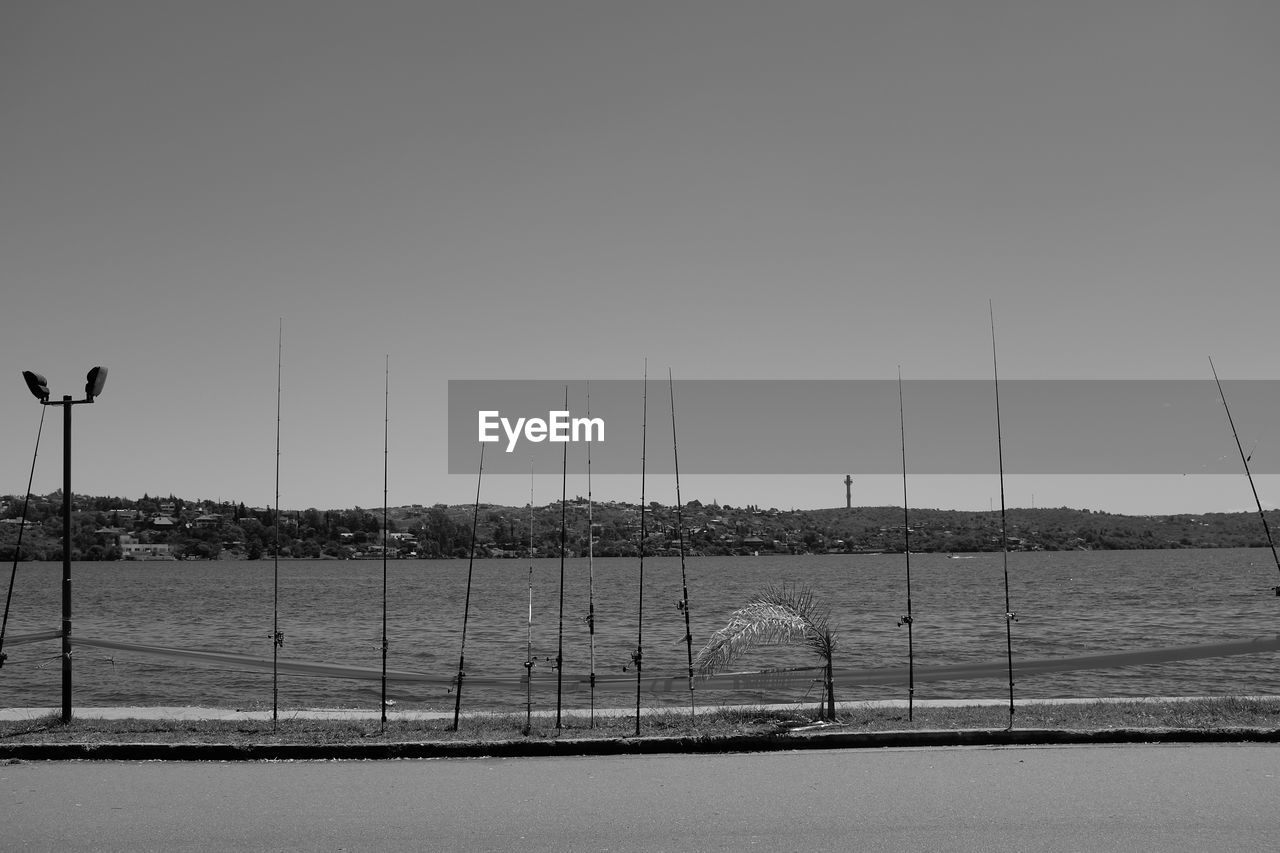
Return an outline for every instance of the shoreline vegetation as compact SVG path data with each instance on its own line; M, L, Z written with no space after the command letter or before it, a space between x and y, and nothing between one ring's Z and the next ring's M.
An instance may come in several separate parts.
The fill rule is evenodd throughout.
M640 737L635 737L634 716L618 713L596 713L593 723L583 710L566 714L558 731L553 716L535 713L527 730L525 713L465 715L455 731L451 719L390 716L384 730L374 711L354 718L312 717L282 712L276 725L270 719L74 718L64 725L56 715L0 720L0 755L10 746L75 745L86 747L127 744L220 745L246 749L258 746L353 747L404 744L472 745L482 752L486 746L561 740L629 742L663 740L706 747L722 741L728 749L743 741L803 736L901 734L908 745L915 733L923 746L931 733L997 732L1008 728L1008 708L1002 704L917 705L910 721L905 707L887 703L843 703L834 721L821 721L815 706L733 706L702 709L692 718L687 709L651 710L643 716ZM1221 739L1280 739L1280 697L1224 697L1171 699L1120 699L1062 702L1026 702L1017 706L1013 730L1048 731L1105 738L1109 732L1178 733Z
M586 498L567 500L566 553L585 557L589 541L596 557L637 557L643 528L645 556L679 555L681 535L687 556L743 556L759 554L860 554L901 553L909 533L912 553L972 553L1001 551L1001 513L913 508L905 531L901 506L788 510L690 501L678 508L657 503L594 502L589 526ZM274 510L232 502L144 496L138 499L73 495L72 558L78 561L129 559L261 559L273 557L277 519ZM281 510L279 517L279 557L292 559L380 559L384 554L393 559L465 558L470 554L474 505L411 505L389 508L384 538L382 509ZM1254 512L1132 516L1063 507L1055 508L1011 508L1007 512L1009 550L1034 551L1267 547L1266 538ZM558 501L532 508L481 503L476 521L476 558L552 557L560 554L562 503ZM32 497L24 512L23 496L0 496L0 560L13 560L21 531L21 560L46 561L62 559L61 492ZM1280 509L1267 512L1271 525L1280 529Z

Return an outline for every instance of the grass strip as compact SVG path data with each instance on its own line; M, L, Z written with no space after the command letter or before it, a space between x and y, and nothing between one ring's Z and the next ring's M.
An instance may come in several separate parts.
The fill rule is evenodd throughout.
M585 714L564 714L560 731L549 717L536 717L526 733L524 714L475 714L464 717L458 731L451 731L449 720L390 718L384 730L377 719L316 719L283 714L277 724L259 720L120 719L76 718L64 725L58 715L17 721L0 721L0 744L104 744L127 743L332 746L407 743L476 743L565 738L634 740L634 717L597 715L592 725ZM1005 729L1009 718L1006 706L972 705L917 707L910 722L904 708L868 705L843 706L834 722L818 720L814 707L785 710L739 706L700 710L694 719L684 710L651 710L643 717L641 738L724 739L817 731L835 733L958 731ZM1202 731L1280 730L1280 697L1213 697L1172 700L1110 700L1069 704L1025 703L1017 707L1015 728L1088 732L1126 729Z

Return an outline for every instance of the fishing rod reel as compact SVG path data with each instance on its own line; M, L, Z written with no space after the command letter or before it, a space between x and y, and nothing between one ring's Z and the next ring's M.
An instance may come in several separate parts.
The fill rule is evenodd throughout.
M896 627L900 627L904 625L909 625L913 624L913 617L910 615L904 615L898 620Z
M460 690L462 684L465 679L466 675L465 671L460 667L455 676L450 681L451 686L446 689L446 694L450 694Z
M1005 617L1007 622L1018 622L1017 613L1011 611L1005 613Z
M268 635L273 641L274 647L281 648L284 644L284 633L280 631L275 631L272 635Z

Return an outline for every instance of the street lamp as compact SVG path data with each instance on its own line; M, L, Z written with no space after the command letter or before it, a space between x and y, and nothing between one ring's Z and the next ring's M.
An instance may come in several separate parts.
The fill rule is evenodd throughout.
M47 380L44 376L30 371L23 371L23 378L32 394L45 406L62 406L64 413L63 531L62 629L62 723L68 723L71 719L72 671L71 638L71 505L72 501L71 478L71 407L76 404L93 403L95 397L101 394L107 375L107 367L96 366L87 373L84 400L74 400L68 395L57 401L51 401Z

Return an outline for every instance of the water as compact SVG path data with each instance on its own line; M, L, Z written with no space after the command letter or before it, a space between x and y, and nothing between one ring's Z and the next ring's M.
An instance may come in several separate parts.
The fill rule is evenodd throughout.
M1280 600L1269 590L1278 580L1269 552L1255 549L1016 553L1009 556L1014 658L1062 657L1275 636ZM75 636L271 657L273 571L270 561L80 563L73 567ZM834 665L841 667L906 667L904 558L900 555L687 559L695 652L753 592L773 583L808 584L828 606L840 638ZM285 638L281 658L380 667L382 563L316 560L279 563L279 624ZM981 554L965 560L925 553L911 557L915 658L917 667L1005 660L1003 555ZM194 705L248 709L272 707L272 674L81 646L74 656L74 704L81 707L122 705ZM388 668L450 677L457 671L468 563L461 561L395 561L389 565ZM1280 694L1280 670L1273 654L1255 655L1022 677L1015 688L1019 698L1241 694ZM476 560L466 645L467 675L519 679L525 672L529 572L528 560ZM637 560L595 560L596 670L601 675L622 675L636 646ZM644 674L682 675L686 667L679 558L645 560ZM62 699L57 640L5 648L10 659L0 671L0 707L57 707ZM19 564L9 636L60 627L60 563ZM279 684L280 707L378 707L379 682L282 675ZM537 673L549 677L558 648L560 562L536 560L533 569L533 643ZM565 561L563 656L566 681L589 672L586 559ZM918 684L915 698L1003 698L1009 688L1002 678ZM524 687L466 684L464 710L524 710ZM452 709L455 697L445 686L390 684L389 695L400 709ZM700 692L699 702L818 701L820 686L786 692ZM809 652L786 648L761 650L741 660L741 669L818 663ZM837 699L905 698L905 687L837 685ZM627 707L635 702L634 683L597 691L596 706ZM535 684L534 707L555 707L554 678ZM646 693L645 706L688 704L687 693ZM565 708L586 708L586 689L565 696Z

